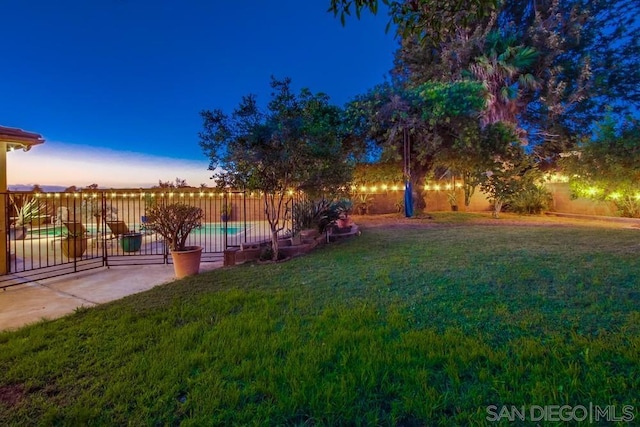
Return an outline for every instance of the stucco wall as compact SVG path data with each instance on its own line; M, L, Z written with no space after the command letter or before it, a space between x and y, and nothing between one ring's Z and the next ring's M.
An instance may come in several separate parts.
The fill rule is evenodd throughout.
M586 199L572 199L568 183L549 183L545 184L553 197L553 203L549 210L562 213L607 216L617 216L617 209L613 203ZM376 193L371 195L370 214L392 213L397 211L396 205L403 200L404 190L393 191L389 190ZM479 212L490 211L491 207L486 195L477 189L472 197L469 207L464 206L464 198L462 190L457 190L457 198L460 211ZM444 190L437 191L430 190L423 193L427 207L425 211L447 211L451 210L447 197L448 191Z

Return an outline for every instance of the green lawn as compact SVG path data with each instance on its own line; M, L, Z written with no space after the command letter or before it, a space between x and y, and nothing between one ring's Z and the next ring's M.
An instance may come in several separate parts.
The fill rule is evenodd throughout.
M633 405L636 423L640 416L640 230L542 225L533 218L530 225L516 226L496 220L494 225L476 224L476 216L459 214L412 222L436 224L426 228L378 227L364 229L362 236L327 247L282 264L247 265L210 272L56 320L0 335L0 425L10 424L253 425L486 425L489 405L619 405Z

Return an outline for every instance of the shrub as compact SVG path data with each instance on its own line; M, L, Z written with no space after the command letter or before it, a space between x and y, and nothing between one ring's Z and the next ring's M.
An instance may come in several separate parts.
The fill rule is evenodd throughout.
M506 210L521 214L538 214L550 208L552 201L552 194L542 186L534 185L530 185L523 189L519 192L510 197L505 207Z
M293 205L292 212L294 227L294 234L305 229L317 229L321 232L325 231L326 227L338 219L338 215L335 209L333 209L333 204L325 199L322 199L316 202L309 200L302 201Z

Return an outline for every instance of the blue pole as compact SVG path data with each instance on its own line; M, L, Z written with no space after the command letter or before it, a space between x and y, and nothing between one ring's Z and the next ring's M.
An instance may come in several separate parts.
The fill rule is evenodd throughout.
M405 209L405 215L408 219L409 218L413 216L413 207L412 190L412 186L411 184L408 180L405 185L404 203Z

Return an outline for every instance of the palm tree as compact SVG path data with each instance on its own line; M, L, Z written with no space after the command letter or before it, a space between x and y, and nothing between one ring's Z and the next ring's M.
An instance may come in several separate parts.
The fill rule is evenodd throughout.
M485 54L476 58L476 62L470 66L471 71L483 84L486 90L487 98L486 108L480 121L483 127L494 123L501 122L512 124L521 140L525 140L526 132L518 126L517 116L524 105L518 101L524 89L534 89L538 87L538 83L534 76L527 71L534 63L538 55L534 48L514 44L518 41L514 36L505 36L496 30L487 35Z

